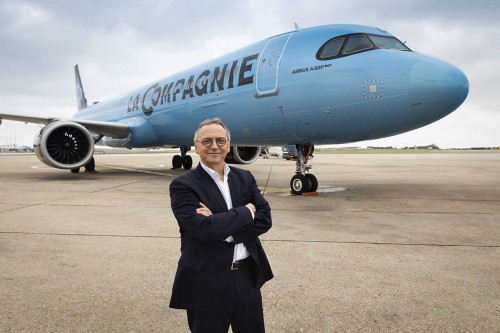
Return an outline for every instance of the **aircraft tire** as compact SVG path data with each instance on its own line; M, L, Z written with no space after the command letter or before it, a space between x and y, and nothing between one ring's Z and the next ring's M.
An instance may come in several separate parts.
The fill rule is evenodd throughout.
M174 169L178 169L182 168L184 162L183 158L179 155L175 155L172 159L172 168Z
M91 172L95 171L95 161L93 156L85 166L85 171L87 172Z
M74 168L70 169L72 174L73 172L74 174L79 173L80 169L81 168Z
M295 174L292 178L290 182L290 186L291 190L294 195L300 195L305 192L309 192L312 186L311 180L309 179L305 176L300 174Z
M188 170L192 168L193 162L192 157L189 155L185 155L183 159L183 165L182 165L184 169Z
M310 187L309 192L316 192L318 188L318 181L316 177L312 174L306 174L305 177L311 181L311 189Z

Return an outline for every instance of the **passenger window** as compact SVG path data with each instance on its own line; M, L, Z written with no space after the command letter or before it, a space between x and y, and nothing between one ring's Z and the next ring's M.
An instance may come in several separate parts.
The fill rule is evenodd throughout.
M337 38L339 39L334 39L325 44L321 52L320 57L321 58L328 58L337 56L344 40L344 38Z
M342 53L345 54L349 54L360 51L370 49L372 48L371 44L368 41L364 36L353 36L351 37L350 37Z

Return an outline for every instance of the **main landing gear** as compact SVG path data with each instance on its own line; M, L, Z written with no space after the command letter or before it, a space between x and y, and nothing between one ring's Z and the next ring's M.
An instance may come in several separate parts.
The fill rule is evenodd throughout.
M298 155L296 163L296 173L291 179L290 184L291 192L295 195L301 195L307 192L316 192L318 188L318 181L316 177L312 174L306 172L313 167L307 164L307 162L312 155L312 153L314 150L314 145L296 145Z
M191 155L187 155L187 152L191 150L191 146L182 146L181 148L180 146L181 155L175 155L172 159L172 168L174 169L178 169L183 168L187 170L192 168L193 162Z
M95 170L95 161L93 156L89 161L84 167L86 172L94 172ZM75 173L75 174L80 172L80 167L71 169L71 173Z

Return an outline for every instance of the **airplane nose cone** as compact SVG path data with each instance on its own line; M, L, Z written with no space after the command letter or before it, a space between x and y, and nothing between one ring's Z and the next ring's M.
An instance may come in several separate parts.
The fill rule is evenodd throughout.
M428 59L417 62L411 69L410 74L409 87L410 103L415 119L423 126L429 124L447 115L457 109L464 101L468 95L469 87L469 83L464 73L456 67L447 63L434 59Z

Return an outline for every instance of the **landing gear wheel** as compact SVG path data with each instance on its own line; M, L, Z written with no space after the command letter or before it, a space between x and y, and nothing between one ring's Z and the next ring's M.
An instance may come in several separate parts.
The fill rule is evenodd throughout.
M79 173L80 169L81 168L73 168L72 170L71 168L71 173L75 173L73 174Z
M85 171L87 172L91 172L95 171L95 161L93 157L92 157L89 162L85 165Z
M172 167L173 169L177 169L182 168L184 161L184 159L179 155L175 155L172 160Z
M309 192L316 192L318 188L318 181L316 177L312 174L306 174L305 177L310 180L311 184L311 188L310 188Z
M183 159L183 163L182 165L184 169L188 170L192 168L193 162L192 157L189 155L185 155Z
M305 176L301 174L297 174L292 177L290 184L291 190L294 195L300 195L305 192L309 192L311 188L312 185L310 180Z

